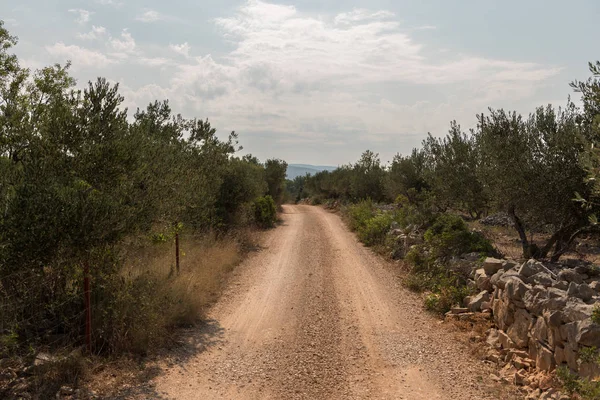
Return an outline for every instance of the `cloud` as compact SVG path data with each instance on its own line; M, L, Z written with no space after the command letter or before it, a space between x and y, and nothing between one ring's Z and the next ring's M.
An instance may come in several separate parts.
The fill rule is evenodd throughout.
M71 60L74 67L77 68L81 66L86 67L105 67L115 62L105 55L97 51L91 50L74 45L66 45L62 42L58 42L51 46L46 46L45 48L48 53L55 58L61 59L58 61Z
M147 10L141 14L136 17L136 20L147 23L155 22L164 18L163 17L159 12L149 9L151 10Z
M437 27L432 25L422 25L424 26L420 26L414 29L418 30L437 30Z
M136 49L136 43L131 34L125 29L124 29L121 34L120 38L111 38L109 42L112 49L121 54L126 54L133 53Z
M191 48L187 42L184 43L179 45L173 44L169 44L169 48L175 52L186 57L189 57L189 52Z
M371 11L360 9L336 15L331 24L324 18L304 15L292 6L272 4L257 0L251 0L239 9L236 15L215 20L223 33L236 47L227 59L242 70L260 69L268 72L279 85L290 88L299 86L312 87L315 83L328 82L340 85L361 85L369 83L392 81L419 84L447 84L476 79L510 81L538 81L558 73L558 69L544 67L536 64L489 59L469 55L451 56L444 60L428 60L423 54L423 45L414 41L395 18L394 14L385 10Z
M153 67L160 67L173 64L172 60L168 59L169 58L157 57L143 57L139 59L139 63L142 65Z
M107 32L105 27L101 26L96 27L98 26L93 25L91 31L87 33L81 33L77 34L77 37L84 40L92 40L99 39L104 36L105 36Z
M8 18L4 20L5 23L11 26L15 27L19 26L19 24L17 20L12 18Z
M73 13L78 15L78 16L75 21L79 24L82 25L87 24L85 23L89 22L90 18L93 13L87 10L83 9L69 9L68 12Z
M334 19L334 23L337 25L342 24L349 24L373 20L379 20L394 17L395 14L387 11L380 11L372 12L368 10L364 9L354 9L353 11L346 13L341 13L337 15Z
M341 143L385 143L389 148L391 143L402 142L404 146L418 145L422 135L429 131L440 134L446 132L448 120L472 121L474 114L513 100L531 99L541 87L560 72L560 68L515 60L498 59L438 49L419 40L414 30L434 30L432 26L404 27L397 16L386 10L356 9L334 15L318 15L305 13L293 6L248 0L231 15L213 20L219 32L229 43L232 50L218 58L207 54L193 58L190 43L171 44L149 56L127 31L107 41L108 54L57 43L54 53L78 62L73 54L89 64L95 56L99 66L114 63L129 63L162 69L160 83L141 85L133 81L120 85L130 107L146 104L156 99L169 98L173 108L187 116L210 117L214 124L225 130L237 129L255 134L277 132L273 139L278 143L311 143L315 146L337 146ZM153 10L147 10L136 18L144 23L170 19ZM184 57L170 58L174 52Z
M108 5L116 7L120 7L125 3L115 0L95 0L96 3L103 5Z

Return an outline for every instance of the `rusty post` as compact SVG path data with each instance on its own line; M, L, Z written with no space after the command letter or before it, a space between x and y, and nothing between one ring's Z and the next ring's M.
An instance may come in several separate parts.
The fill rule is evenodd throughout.
M178 275L180 271L180 261L179 242L179 235L177 232L175 235L175 241L176 261L176 271Z
M90 285L89 266L89 262L86 260L84 263L84 292L85 314L85 338L86 346L88 353L91 353L92 349L91 330L92 326L91 317L91 292Z

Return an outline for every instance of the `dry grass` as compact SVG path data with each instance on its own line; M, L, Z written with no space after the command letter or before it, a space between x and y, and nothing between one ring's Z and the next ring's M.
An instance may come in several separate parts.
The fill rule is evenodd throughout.
M522 248L521 243L515 229L511 227L493 226L484 225L475 220L474 222L469 222L468 224L471 229L482 233L484 237L490 241L494 246L504 257L515 260L520 260L522 257Z
M229 273L241 260L244 252L245 235L217 238L213 235L198 236L182 235L180 239L180 271L175 270L175 247L173 242L150 244L145 240L138 242L132 241L122 247L120 259L122 264L118 274L107 277L102 285L96 281L96 300L93 304L92 317L96 316L94 322L95 352L115 354L130 353L145 355L172 342L176 326L191 326L201 319L208 306L217 298Z
M172 316L180 323L191 323L201 317L206 307L216 299L222 287L227 274L242 260L243 244L239 238L233 237L217 239L212 235L205 236L181 236L180 241L180 270L178 274L175 268L175 247L173 243L152 245L127 251L125 264L122 274L125 279L133 281L145 275L151 275L160 282L159 293L166 294L179 306L172 310Z
M491 241L495 248L499 250L504 257L518 261L523 261L521 242L515 229L511 227L489 226L481 224L477 221L469 223L469 227L473 230L481 232L487 239ZM577 239L573 250L565 253L560 260L571 259L579 259L591 262L595 264L600 263L600 245L598 237L586 237L585 236ZM532 242L541 246L547 241L550 235L546 234L536 234L533 238Z

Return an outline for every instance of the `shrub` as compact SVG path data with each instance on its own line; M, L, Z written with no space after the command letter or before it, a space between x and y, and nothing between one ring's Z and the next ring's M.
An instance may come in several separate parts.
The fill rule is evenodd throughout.
M270 195L268 195L261 197L257 198L254 203L255 217L255 221L260 227L267 228L274 226L277 216L277 212L275 202Z
M449 268L448 263L451 257L471 252L479 252L483 254L495 254L492 244L477 233L470 232L467 226L459 216L448 214L442 214L437 217L424 236L424 243L413 247L405 257L412 267L409 277L404 283L413 290L431 292L425 299L425 307L432 311L443 313L449 310L453 305L461 303L465 296L469 295L470 291L466 285L468 277L463 273Z
M401 194L396 198L395 203L397 208L395 212L394 219L400 226L404 227L411 226L420 230L425 228L431 225L437 216L439 214L434 209L434 199L426 190L416 194L413 190L409 191L411 195L410 198Z
M123 249L118 268L112 273L95 276L93 283L93 337L96 349L115 354L122 352L144 354L152 349L169 343L173 338L173 328L179 326L188 326L202 318L203 309L217 296L226 275L240 259L240 250L237 240L226 238L217 240L210 238L199 239L182 236L180 240L181 256L181 268L178 274L174 270L173 243L130 245Z
M358 237L365 245L369 246L380 245L384 243L393 219L392 215L388 213L380 213L366 220L362 226L358 228Z
M600 324L600 306L598 305L596 305L593 309L591 317L592 322L593 322L596 324Z
M347 214L349 221L349 225L350 229L354 231L358 231L366 226L368 220L374 216L373 204L371 200L364 200L356 204L349 206L347 210Z
M600 382L586 378L580 377L575 373L571 371L568 367L562 366L557 369L557 377L562 384L564 389L571 395L575 394L579 395L578 398L585 400L594 400L600 398Z
M446 213L437 217L433 224L425 233L424 238L426 242L432 250L432 256L436 258L446 259L453 256L458 256L462 254L474 252L489 254L494 254L495 250L489 241L479 234L469 230L463 219L456 215Z

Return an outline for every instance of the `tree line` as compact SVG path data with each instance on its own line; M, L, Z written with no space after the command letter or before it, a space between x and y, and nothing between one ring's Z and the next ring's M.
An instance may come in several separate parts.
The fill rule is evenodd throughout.
M275 223L275 205L282 202L287 164L283 160L271 159L263 163L251 155L239 156L238 136L234 131L222 139L207 120L185 118L173 112L167 101L156 101L131 114L123 106L124 98L119 92L119 85L100 78L79 89L69 71L69 64L48 66L32 72L21 66L17 57L10 52L17 42L0 21L0 299L0 338L17 338L17 342L40 335L40 326L52 326L53 333L78 333L77 329L60 322L68 315L76 315L82 308L81 283L82 265L88 264L95 281L95 296L104 300L123 294L114 285L119 274L118 246L130 237L165 238L175 231L224 234L237 228L256 225L267 227ZM95 312L95 318L111 321L110 306Z
M599 232L597 223L600 164L598 149L600 142L600 62L589 64L591 76L588 80L571 82L572 88L582 96L582 108L577 107L570 99L565 106L557 108L551 105L540 107L527 116L500 109L477 115L477 126L467 132L455 121L451 122L448 134L441 138L428 134L420 146L407 155L396 155L388 165L383 165L377 154L366 150L356 163L343 166L332 172L323 171L313 176L299 177L289 185L291 195L298 200L309 196L318 202L333 198L354 203L368 198L376 202L405 202L420 209L439 213L451 210L476 219L499 211L508 213L520 238L524 257L551 258L556 261L580 235ZM546 239L541 241L533 239L535 234Z

